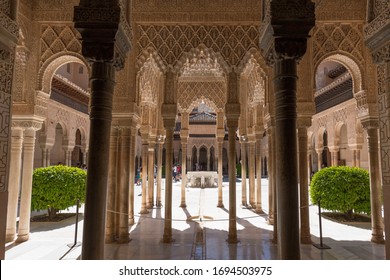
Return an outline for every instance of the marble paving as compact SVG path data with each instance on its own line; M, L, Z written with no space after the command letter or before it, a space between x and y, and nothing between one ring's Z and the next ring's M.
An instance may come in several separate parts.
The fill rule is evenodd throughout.
M277 246L272 242L273 234L273 227L267 223L268 203L268 180L262 179L262 203L265 214L259 215L252 210L239 206L241 202L241 183L237 182L237 226L239 243L234 245L226 243L228 223L228 181L223 182L223 188L224 208L217 208L217 188L186 188L187 209L179 207L181 182L173 183L173 235L174 241L171 245L161 243L164 225L164 207L151 209L148 214L137 214L141 208L141 186L135 186L135 202L136 222L130 229L131 242L124 244L105 244L105 258L109 260L234 260L277 260ZM301 258L307 260L385 260L385 246L370 242L371 232L368 225L344 225L322 218L323 238L323 243L331 249L318 249L311 245L301 245ZM57 223L31 223L31 240L21 244L9 243L6 247L6 260L72 260L80 258L81 246L74 246L75 219L71 218ZM310 224L313 243L320 243L319 236L319 222L317 206L310 206ZM77 242L81 242L83 221L80 213ZM164 186L161 194L164 195Z

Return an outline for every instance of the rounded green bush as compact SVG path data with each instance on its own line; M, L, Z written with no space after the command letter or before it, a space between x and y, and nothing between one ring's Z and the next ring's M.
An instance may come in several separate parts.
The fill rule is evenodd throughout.
M33 173L32 196L31 206L32 210L42 210L47 209L48 213L51 218L55 216L59 210L63 210L76 204L78 198L81 203L85 202L86 190L86 171L79 168L60 165L59 165L35 169Z
M312 203L317 204L320 200L321 207L328 210L343 212L348 214L355 213L363 213L370 214L370 188L369 175L368 171L357 167L339 166L322 169L313 175L310 187L310 195Z

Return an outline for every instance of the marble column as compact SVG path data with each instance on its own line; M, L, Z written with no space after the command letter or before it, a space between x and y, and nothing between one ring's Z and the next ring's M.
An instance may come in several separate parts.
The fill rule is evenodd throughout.
M158 207L162 207L161 196L162 177L162 161L163 143L163 139L160 139L158 142L157 164L157 189L156 206Z
M371 207L371 220L372 234L371 241L375 243L384 243L384 228L382 220L382 196L380 172L379 155L379 146L378 129L379 125L377 121L373 121L369 122L362 122L363 126L367 131L367 140L369 156L370 189L371 189L370 195Z
M118 28L121 18L121 9L117 0L106 0L104 4L99 1L80 1L79 6L74 6L74 27L80 32L82 45L82 54L91 64L90 85L91 89L90 102L90 125L87 182L83 232L83 243L81 255L81 259L104 259L104 246L106 211L110 135L112 114L115 68L119 69L124 67L125 57L130 48L130 38L123 28L119 33ZM91 16L99 13L99 17Z
M210 147L208 147L207 150L207 171L210 171L211 170L210 165Z
M115 242L116 238L115 220L116 216L116 194L117 182L118 162L117 158L118 154L118 128L112 126L110 136L109 159L108 181L107 200L106 228L105 233L105 243L110 243Z
M331 154L331 162L332 160L331 165L334 166L338 166L338 162L339 158L338 157L339 147L332 147L330 148L329 149L329 150Z
M274 139L273 134L274 128L270 126L269 126L267 130L268 140L268 195L268 203L269 207L268 212L268 223L275 226L274 220L274 216L276 208L275 201L276 203L275 194L275 187L274 168L275 164L274 159ZM275 233L275 228L274 231ZM276 237L275 240L277 239Z
M69 166L71 166L72 152L72 148L68 147L64 147L65 158L65 162L64 165Z
M149 138L148 158L148 189L147 194L148 192L147 199L148 197L147 203L147 207L148 209L152 209L154 205L154 158L155 152L154 148L155 146L155 142L150 139Z
M256 155L255 150L255 141L253 138L253 140L249 142L249 155L248 153L249 161L249 167L248 165L249 171L249 201L251 208L256 208L255 197L255 159Z
M34 150L35 146L36 132L34 128L28 128L24 130L23 138L24 136L23 151L23 159L22 180L22 184L20 206L20 211L18 228L18 232L16 242L23 242L29 240L30 228L31 206L32 184L33 169L34 157Z
M172 184L173 180L172 176L173 156L173 136L175 125L175 118L164 118L164 125L166 132L166 160L165 164L166 168L165 191L165 209L164 228L164 232L162 242L165 243L169 243L173 242L172 233Z
M360 167L360 149L354 149L352 150L353 156L353 166L356 167Z
M323 152L323 148L318 148L320 149L316 149L317 155L317 159L318 171L322 169L322 165L323 163L322 158Z
M118 230L117 243L127 243L130 241L129 234L129 219L128 215L129 211L129 189L130 181L129 183L130 161L130 134L131 130L129 126L125 126L121 128L120 135L120 140L119 161L118 175L120 184L118 190L118 200L117 198L118 206Z
M247 207L248 206L247 199L247 191L246 168L246 139L243 139L244 136L240 137L242 138L240 142L241 144L241 172L242 184L241 182L242 188L242 195L241 204L243 207ZM229 165L231 162L232 161L229 161Z
M227 118L228 135L229 149L228 155L229 163L229 228L227 242L233 244L238 242L237 233L236 198L236 133L238 126L238 119L231 119Z
M262 163L261 153L261 149L262 133L261 133L257 135L256 146L256 207L255 212L258 214L263 214L264 212L262 208L262 166L261 161Z
M86 198L84 216L83 236L82 259L104 259L104 241L107 195L108 166L109 158L109 145L111 125L114 82L114 68L111 62L92 62L91 76L90 127L90 134L88 160L87 185Z
M187 177L186 173L187 173L186 167L187 159L187 139L183 138L181 138L182 154L182 161L181 172L182 176L181 189L181 200L180 207L184 207L183 208L187 207L186 202L186 193Z
M11 129L11 140L9 176L10 180L8 186L8 203L6 233L6 242L10 242L14 241L16 234L16 224L20 184L22 165L22 160L23 134L23 128L13 127Z
M309 195L308 191L309 187L308 174L308 164L307 157L308 159L307 150L307 144L308 140L306 127L298 127L298 139L299 165L299 176L300 212L300 238L302 244L311 244L312 242L310 233L309 200Z
M130 171L129 176L129 183L130 187L129 192L129 225L133 225L135 223L134 216L135 211L134 208L134 198L135 174L135 165L136 145L136 141L137 133L138 129L136 125L137 121L133 121L136 123L130 128L130 144L129 163L129 167Z
M223 175L223 164L222 160L223 156L223 137L219 137L217 140L218 158L218 200L217 207L223 208L224 207L223 200Z
M150 212L147 209L147 177L148 157L148 147L149 147L148 143L146 139L142 139L142 169L141 174L142 184L141 182L142 188L142 198L140 214L146 214Z

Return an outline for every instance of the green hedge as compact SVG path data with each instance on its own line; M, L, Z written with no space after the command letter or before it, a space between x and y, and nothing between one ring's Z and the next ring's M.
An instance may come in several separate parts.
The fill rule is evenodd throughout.
M344 166L336 166L322 169L313 175L310 187L310 196L313 204L318 204L319 200L322 208L329 210L343 212L351 215L354 213L363 213L370 214L370 190L369 173L365 170L360 168Z
M43 210L47 209L50 217L53 218L59 210L63 210L76 204L77 199L79 199L81 203L85 202L86 190L86 171L79 168L59 165L35 169L33 173L32 198L31 205L32 210Z

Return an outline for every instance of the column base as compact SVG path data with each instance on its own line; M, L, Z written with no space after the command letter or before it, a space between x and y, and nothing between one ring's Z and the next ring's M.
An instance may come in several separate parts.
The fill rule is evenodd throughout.
M178 207L184 208L188 207L187 206L185 202L181 202L180 206Z
M268 218L267 221L268 224L270 225L274 225L274 219L272 218Z
M150 212L146 209L140 209L142 210L138 213L141 214L147 214Z
M129 234L125 234L127 235L120 236L117 241L118 244L125 244L130 242L131 240L129 236Z
M135 222L134 218L129 218L129 225L134 225L135 223Z
M224 208L224 206L223 202L219 201L217 205L217 207L222 208Z
M12 242L15 240L16 234L7 234L5 238L5 242L7 243Z
M21 243L29 240L29 233L22 235L18 235L15 241L17 243Z
M312 244L312 241L310 236L301 236L301 244Z
M109 234L111 235L106 235L105 238L105 244L110 244L115 243L116 239L115 241L115 237L114 234Z
M228 235L228 239L227 237L226 242L228 242L230 244L235 244L239 243L239 240L238 240L236 235Z
M153 204L149 204L145 207L148 209L153 209Z
M263 211L261 207L256 207L255 212L257 214L265 214L265 212Z
M170 244L168 243L173 243L175 240L170 236L168 236L164 235L161 241L163 243Z
M383 235L375 235L373 234L371 238L371 242L378 244L385 244L385 241Z
M162 208L163 206L161 202L157 202L156 205L157 208Z

